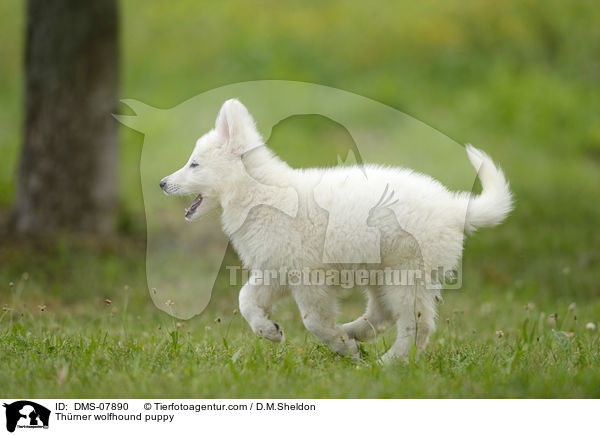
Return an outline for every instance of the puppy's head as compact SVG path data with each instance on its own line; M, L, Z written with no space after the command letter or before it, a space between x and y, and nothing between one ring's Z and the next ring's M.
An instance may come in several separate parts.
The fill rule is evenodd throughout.
M236 175L245 170L241 157L245 152L262 145L262 139L255 126L253 119L244 105L236 99L230 99L223 104L216 120L215 128L198 139L191 155L186 164L180 169L160 181L160 186L167 195L196 195L189 207L185 209L185 219L191 221L220 206L221 195L228 189L235 189Z

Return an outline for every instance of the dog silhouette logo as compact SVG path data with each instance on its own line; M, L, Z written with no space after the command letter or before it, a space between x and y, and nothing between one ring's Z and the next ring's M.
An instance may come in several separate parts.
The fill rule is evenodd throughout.
M279 220L292 229L306 217L316 229L312 234L316 256L326 265L380 264L385 225L395 225L399 205L380 205L369 214L386 185L366 161L390 167L401 167L430 176L454 191L472 191L476 175L464 154L464 147L430 126L385 104L339 89L309 83L274 80L260 80L227 85L201 93L168 109L160 109L132 99L122 100L127 114L113 115L122 124L144 135L140 159L140 176L146 220L146 274L148 291L157 308L178 319L189 319L203 312L208 305L218 279L227 277L226 268L236 259L228 236L223 232L222 204L216 192L225 190L223 181L240 177L234 186L249 185L256 194L232 202L238 211L227 214L226 233L242 235L249 215L255 219L274 208ZM263 171L258 163L272 146L274 153L289 157L289 164L303 170L307 167L323 169L303 182L303 194L273 173ZM212 142L222 150L234 137L238 146L226 150L239 159L225 162L222 171L200 156L189 159L197 144L210 150ZM299 130L284 130L304 116L324 118L338 127L321 136L303 136ZM405 224L402 228L404 238L396 237L384 243L390 246L406 241L412 249L420 240ZM339 198L355 198L357 191L373 191L367 203L349 201L343 205ZM340 243L334 234L354 234L353 243ZM338 179L335 171L325 169L346 166L344 178ZM303 148L304 139L317 141L318 145ZM191 203L185 199L187 187L195 198ZM164 194L183 195L181 199L165 199ZM467 212L465 208L462 220L464 225ZM373 225L367 224L370 214ZM188 224L197 217L197 224ZM224 154L216 152L215 159Z
M6 427L9 432L14 432L16 428L48 428L51 411L43 406L31 401L22 400L7 404L2 404L6 409Z

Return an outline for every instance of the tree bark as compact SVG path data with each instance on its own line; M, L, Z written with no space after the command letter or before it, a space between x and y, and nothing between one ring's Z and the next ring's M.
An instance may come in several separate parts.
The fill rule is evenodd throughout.
M117 0L28 0L25 63L25 117L24 140L18 172L13 216L16 232L30 234L51 234L61 231L69 231L104 234L114 229L117 197L118 131L117 124L110 114L116 112L118 101L118 19Z

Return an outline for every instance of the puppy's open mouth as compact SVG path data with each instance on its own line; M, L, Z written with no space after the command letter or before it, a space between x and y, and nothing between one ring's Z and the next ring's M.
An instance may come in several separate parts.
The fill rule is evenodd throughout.
M194 213L198 207L199 207L202 202L203 198L201 194L199 194L193 201L189 207L185 209L185 218L189 217L194 214Z

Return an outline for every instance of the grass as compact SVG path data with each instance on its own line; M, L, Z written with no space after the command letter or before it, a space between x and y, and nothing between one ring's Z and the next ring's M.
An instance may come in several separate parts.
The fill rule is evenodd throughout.
M383 368L374 363L394 338L392 333L362 346L363 359L359 362L336 355L306 332L293 302L284 303L273 316L284 326L288 340L280 346L254 336L236 309L236 288L225 286L216 289L207 311L188 321L179 321L153 307L143 284L143 266L134 260L143 254L135 247L104 248L104 254L86 255L90 248L73 245L62 267L74 273L67 283L63 278L59 294L44 290L56 269L27 272L5 287L4 306L0 319L0 379L5 397L382 397L597 397L600 393L600 323L600 304L584 297L576 301L539 294L530 282L505 282L503 275L484 266L481 271L467 255L464 289L446 292L437 329L426 352L412 354L409 363ZM361 313L363 299L354 291L342 291L342 317L348 320ZM91 275L100 281L99 290L77 296L83 281ZM566 269L559 271L567 289L572 272ZM118 281L126 276L131 281Z
M54 245L15 239L3 233L0 249L0 383L3 397L600 397L600 235L594 224L600 221L600 125L599 51L598 12L594 1L508 1L496 4L452 1L439 5L381 5L374 10L365 3L333 1L317 7L307 1L295 9L273 3L262 9L238 1L199 6L192 1L169 5L156 1L123 0L122 5L122 94L162 108L169 108L202 91L245 80L280 79L314 82L351 91L383 102L419 118L459 142L471 142L489 152L504 167L516 196L516 210L504 225L470 236L465 247L462 290L445 292L437 330L425 352L414 354L408 364L381 368L373 363L393 340L393 333L363 346L363 360L358 363L333 354L305 331L294 304L287 302L275 312L289 340L280 347L255 337L236 310L238 289L218 280L206 312L181 323L154 307L147 291L145 268L145 219L139 169L141 134L122 129L120 232L114 240L64 240ZM5 216L14 196L13 182L20 141L22 82L23 6L14 1L0 5L0 56L0 209ZM323 142L349 140L341 127L322 119L301 117L283 122L274 131L269 144L288 160L310 166ZM348 320L362 313L363 299L357 292L342 291L342 319Z

